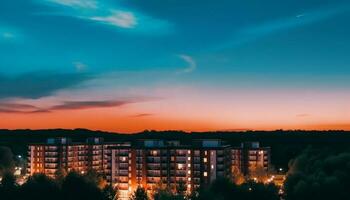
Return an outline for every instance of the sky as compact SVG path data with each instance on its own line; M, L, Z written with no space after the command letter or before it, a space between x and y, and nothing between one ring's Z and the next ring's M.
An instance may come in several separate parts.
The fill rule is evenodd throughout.
M318 130L341 129L350 131L350 2L346 0L249 0L243 1L229 0L21 0L0 0L0 128L13 129L82 128L129 133L142 131L146 129L159 130L215 131L295 129Z

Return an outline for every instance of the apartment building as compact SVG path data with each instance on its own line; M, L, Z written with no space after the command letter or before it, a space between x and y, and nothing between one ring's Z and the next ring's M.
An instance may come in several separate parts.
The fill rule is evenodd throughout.
M49 176L54 177L59 171L68 172L73 170L83 174L90 170L94 170L106 176L108 182L118 188L120 199L127 199L134 190L139 186L143 187L150 193L156 189L164 187L169 188L175 192L191 192L199 187L203 185L207 185L219 178L234 178L238 173L248 176L254 174L258 169L268 173L270 166L270 147L260 147L259 142L249 142L243 143L238 147L233 147L226 145L220 140L194 140L190 143L184 144L178 141L166 140L140 140L132 142L118 142L108 143L104 142L102 138L92 138L88 139L84 142L77 143L67 138L57 138L55 139L48 139L46 143L29 145L28 154L28 175L32 175L35 173L43 173Z
M177 141L149 140L142 140L131 146L121 146L112 148L112 173L111 171L112 182L118 189L121 199L127 199L132 191L133 191L139 186L145 187L150 194L157 188L166 187L174 191L181 192L190 192L197 188L203 184L208 184L217 178L230 176L230 150L229 146L222 145L220 140L203 140L193 141L193 145L182 145Z
M84 173L91 169L101 173L105 171L108 155L108 145L104 144L102 138L93 138L87 139L86 143L73 143L71 139L65 138L49 138L46 143L40 144L33 144L29 145L28 150L28 164L27 171L29 175L36 173L43 173L49 176L54 177L57 173L62 172L68 172L73 170L83 174Z
M268 173L270 169L270 147L261 147L259 142L243 142L245 143L241 143L240 147L234 147L231 149L232 163L232 167L231 169L234 176L235 174L236 173L240 173L244 175L244 176L248 176L258 172L259 171Z

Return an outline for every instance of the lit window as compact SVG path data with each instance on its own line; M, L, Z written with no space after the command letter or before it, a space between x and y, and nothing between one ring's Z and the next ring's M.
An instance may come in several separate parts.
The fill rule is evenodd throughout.
M214 165L211 165L211 169L214 169Z
M183 167L183 164L178 164L178 168L179 170L183 169L184 165Z
M189 176L188 181L191 181L191 178Z
M207 162L207 158L205 158L203 160L205 164Z
M205 172L203 173L204 177L207 177L207 172Z
M188 154L192 153L190 152L192 151L188 150Z
M191 172L192 171L188 170L188 174L191 174Z
M188 161L192 160L191 159L191 157L188 157Z
M191 167L191 164L188 164L188 167Z
M205 151L204 154L207 155L207 151Z

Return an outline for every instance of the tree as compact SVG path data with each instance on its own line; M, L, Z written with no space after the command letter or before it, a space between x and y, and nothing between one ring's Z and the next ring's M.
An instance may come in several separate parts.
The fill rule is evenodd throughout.
M251 200L279 200L280 198L278 192L278 188L273 184L265 184L261 182L249 181L239 186L240 194L242 198L242 199Z
M60 189L57 183L52 179L48 177L43 174L35 174L27 180L27 182L23 184L20 188L19 195L20 195L20 199L26 199L45 200L49 199L52 200L60 200L61 196Z
M138 186L137 188L130 198L130 200L149 200L146 190L142 187Z
M12 173L7 172L3 177L1 181L0 190L0 197L7 200L12 200L16 199L18 191L18 186L16 183L16 179Z
M118 199L118 195L117 195L118 193L117 188L114 188L110 185L106 185L104 189L103 187L102 193L103 193L104 200L116 200Z
M348 199L350 194L349 190L350 186L350 152L338 152L328 149L322 149L308 148L300 155L295 159L290 162L290 169L288 172L284 187L285 189L285 200L301 200L316 199L320 200L327 199Z
M12 172L14 171L15 163L13 157L14 157L12 151L7 147L0 146L0 177L8 172Z
M186 194L187 188L185 181L181 180L180 180L176 186L176 190L177 196L179 196L183 198Z
M101 190L97 187L96 183L85 177L75 172L70 172L66 177L62 184L62 194L65 200L75 200L79 199L90 200L102 200L103 198L103 194Z

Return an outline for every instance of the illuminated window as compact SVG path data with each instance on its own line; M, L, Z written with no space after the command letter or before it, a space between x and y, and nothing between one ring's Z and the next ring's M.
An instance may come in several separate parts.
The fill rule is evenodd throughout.
M192 151L188 150L188 154L192 153L190 152Z
M203 159L204 163L207 163L207 158L205 158Z
M204 154L207 155L207 151L205 151Z
M184 165L183 167L183 164L178 164L178 168L179 170L183 169Z
M188 167L191 167L191 164L188 164Z
M203 173L204 177L207 177L207 172L205 172Z
M188 181L191 181L191 178L189 176Z
M191 159L191 157L188 157L188 161L192 160Z
M188 174L191 174L191 172L192 171L188 170Z
M211 165L211 169L214 169L214 165Z

